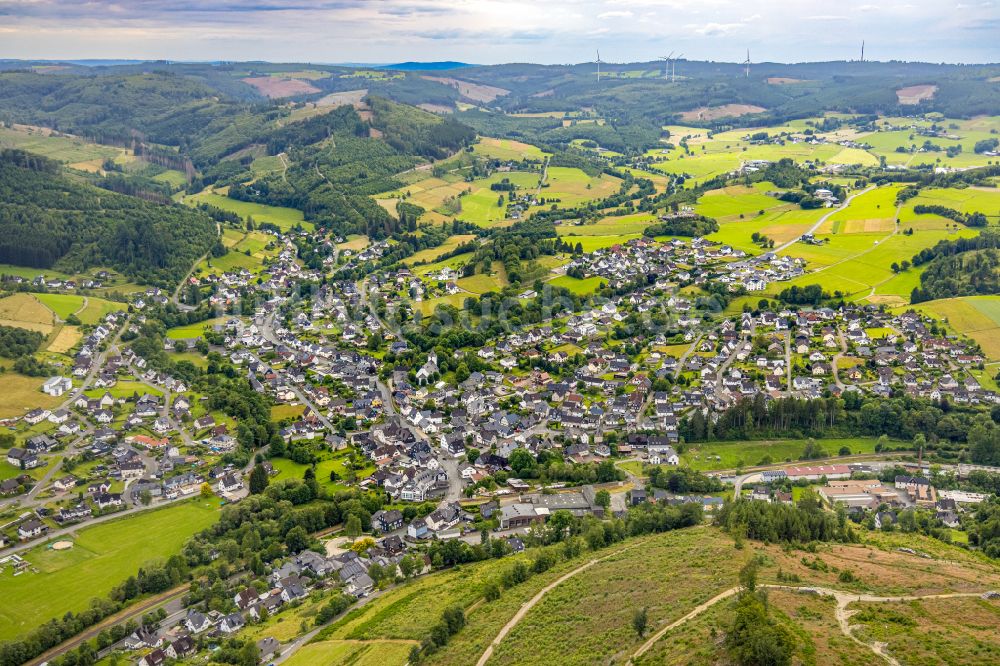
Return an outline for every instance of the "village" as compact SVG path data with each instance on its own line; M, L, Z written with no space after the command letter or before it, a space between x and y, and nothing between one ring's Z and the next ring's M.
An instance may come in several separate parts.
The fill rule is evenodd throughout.
M803 263L766 253L756 257L699 239L661 242L640 238L574 258L565 269L600 278L620 294L534 325L515 327L483 347L421 350L385 320L409 297L455 276L443 273L422 280L404 268L362 281L327 281L302 298L298 286L321 275L302 266L291 237L276 237L282 249L267 266L269 280L258 282L246 271L191 278L191 285L208 289L210 305L220 313L200 335L165 339L164 353L205 355L230 366L275 407L290 409L279 425L285 455L330 462L329 488L355 488L384 495L387 508L374 513L362 547L342 536L325 541L326 553L307 550L282 560L250 586L235 579L227 612L174 604L153 630L146 624L113 643L116 649L134 650L139 665L150 666L194 653L199 635L223 638L299 603L316 590L336 589L357 599L376 593L391 580L432 570L426 544L454 540L478 543L487 532L510 554L523 551L525 536L561 511L574 516L619 516L641 502L697 503L710 513L733 493L764 502L790 502L806 486L831 510L842 506L860 523L877 530L905 519L907 508L927 509L946 526L960 528L960 514L984 496L960 491L934 490L925 465L908 463L911 475L880 482L879 474L898 463L762 464L762 470L712 471L713 492L675 492L643 480L650 467L680 468L691 462L691 445L726 411L743 404L776 400L898 396L968 406L997 404L998 394L983 388L972 373L984 360L974 343L945 335L933 320L914 312L894 314L873 306L798 308L768 306L730 314L690 291L712 283L742 295L803 274ZM65 373L46 380L43 392L62 401L56 408L37 408L4 423L14 435L4 463L19 471L0 482L3 505L17 508L17 518L3 526L1 564L17 575L34 575L26 549L43 538L67 548L77 528L199 496L235 503L247 496L250 470L259 463L273 479L287 475L290 461L278 456L237 467L224 461L239 445L233 421L180 378L155 370L129 344L154 308L175 307L169 294L151 288L92 328ZM286 647L271 636L256 641L264 664ZM376 261L387 247L383 242L339 261ZM232 312L249 292L258 297L254 312ZM537 475L541 464L563 476ZM545 297L530 289L518 301ZM382 315L373 300L393 303Z

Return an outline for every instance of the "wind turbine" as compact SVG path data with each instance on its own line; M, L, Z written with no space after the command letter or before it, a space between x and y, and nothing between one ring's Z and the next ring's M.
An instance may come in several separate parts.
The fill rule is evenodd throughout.
M750 59L749 48L747 51L747 55L746 59L743 64L745 65L745 78L749 78L751 60Z
M671 70L671 83L676 82L675 68L677 60L681 58L684 54L682 53L673 58Z
M596 66L597 64L597 81L599 84L601 73L600 66L602 63L599 53L599 48L596 53L597 53Z
M674 52L672 51L669 56L660 57L660 61L661 60L665 61L664 78L666 80L670 79L670 70L671 60Z

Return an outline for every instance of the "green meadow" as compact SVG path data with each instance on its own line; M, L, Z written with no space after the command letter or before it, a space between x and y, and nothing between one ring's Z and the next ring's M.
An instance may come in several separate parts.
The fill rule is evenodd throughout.
M146 562L176 554L189 537L214 523L218 517L218 500L198 500L184 502L80 530L71 549L57 552L42 544L22 555L39 573L30 572L14 577L8 567L0 573L4 604L0 604L0 640L13 639L68 611L84 610L92 598L105 596Z
M195 205L199 203L206 203L237 214L245 218L252 217L256 223L265 222L273 224L285 231L298 224L305 229L313 229L312 223L305 221L302 212L295 209L241 201L207 190L200 193L186 197L182 200L189 205Z

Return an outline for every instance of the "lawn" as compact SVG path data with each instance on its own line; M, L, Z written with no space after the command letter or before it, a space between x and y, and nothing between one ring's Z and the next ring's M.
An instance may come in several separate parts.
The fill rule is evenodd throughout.
M600 277L594 276L582 279L563 275L554 279L549 282L553 287L560 287L565 288L575 294L582 295L588 295L596 292L606 280Z
M303 213L296 209L240 201L211 191L206 190L198 194L185 197L183 202L193 206L199 203L206 203L237 214L245 218L252 217L256 223L265 222L273 224L285 231L297 224L308 230L313 228L312 223L304 221Z
M173 340L197 338L202 336L206 329L226 322L227 317L220 317L184 326L176 327L167 330L166 337Z
M300 405L283 404L279 405L275 405L271 407L271 421L280 421L287 418L299 418L303 413L306 405Z
M721 442L689 444L682 456L682 462L699 471L734 469L740 467L782 463L786 461L797 462L807 443L806 440L768 440L764 441ZM868 438L849 438L847 439L824 439L816 441L830 457L837 456L841 447L848 446L853 454L874 453L877 440ZM893 443L893 446L901 446L901 443ZM810 464L804 460L802 464Z
M345 242L338 244L337 247L341 250L348 250L355 252L363 250L370 244L370 238L366 235L352 234L347 236Z
M219 516L217 499L209 502L198 500L183 503L80 530L71 550L55 552L43 544L26 552L23 557L40 571L15 577L7 569L1 573L4 602L0 607L0 639L12 639L68 611L79 611L87 607L90 599L105 595L148 561L176 554L190 536L214 523Z

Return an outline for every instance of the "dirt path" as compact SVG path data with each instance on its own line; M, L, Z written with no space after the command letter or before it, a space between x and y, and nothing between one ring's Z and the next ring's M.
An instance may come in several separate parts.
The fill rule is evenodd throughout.
M859 645L869 649L892 666L901 666L898 661L887 652L885 643L867 643L853 634L853 628L848 619L859 611L846 608L853 602L889 603L933 599L980 597L984 592L949 593L926 595L882 596L851 593L824 587L802 586L762 585L761 588L816 594L835 597L836 602L835 617L843 634ZM733 596L739 592L740 587L734 587L724 591L696 607L686 615L662 628L652 636L632 654L627 663L632 664L634 659L644 654L650 649L669 631L682 625L706 611L717 603Z
M634 658L640 656L649 650L667 632L679 626L696 617L717 603L734 595L738 592L740 588L735 587L726 590L705 602L697 606L686 615L664 627L642 644L630 658L628 663L631 663Z
M279 160L282 166L281 176L283 181L287 184L287 172L289 165L284 152L278 154Z
M601 560L594 559L579 567L570 571L545 587L521 607L513 617L503 627L478 660L476 666L484 666L492 655L494 650L506 636L533 607L543 599L546 594L563 582L598 563Z
M598 559L593 559L563 575L559 578L546 586L528 601L524 603L514 616L505 624L478 660L475 666L485 666L495 649L529 611L543 599L547 593L572 577L605 560L622 553L641 544L636 543L614 551Z

